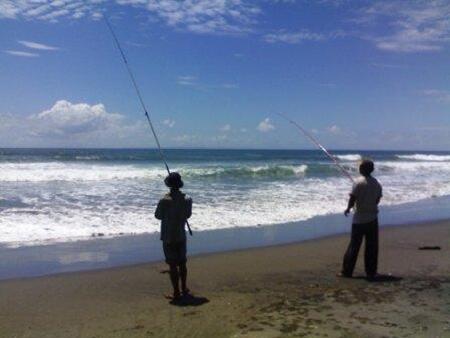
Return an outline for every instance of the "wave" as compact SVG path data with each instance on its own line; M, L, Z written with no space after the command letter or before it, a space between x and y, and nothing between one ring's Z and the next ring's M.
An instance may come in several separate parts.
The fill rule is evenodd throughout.
M0 164L0 182L37 182L60 181L76 182L91 181L123 180L128 179L156 179L160 180L164 178L166 174L163 168L128 165L109 165L51 162L53 163L8 163ZM196 167L179 168L179 171L183 177L192 178L234 178L238 179L247 177L280 179L285 178L301 176L305 174L308 168L307 165L292 166L274 165L272 166L258 166L212 167L208 168Z
M425 154L421 154L417 153L419 154L405 155L396 155L397 158L402 159L420 161L445 162L450 160L450 155L445 155Z
M166 175L164 169L145 168L141 168L130 165L117 165L113 166L103 165L91 165L55 162L48 163L8 163L0 164L0 182L36 182L59 181L92 181L113 180L132 179L155 178L162 178Z
M99 156L76 156L75 158L76 160L85 161L96 161L101 159L101 157Z
M360 161L362 158L363 157L359 154L347 154L343 155L335 155L339 160L346 161Z
M376 169L386 172L391 171L400 171L417 172L417 174L422 175L425 173L439 173L444 171L446 172L450 171L450 163L442 162L419 162L409 162L405 161L401 162L391 161L383 161L375 164Z
M244 177L265 178L282 178L300 176L304 175L308 169L308 165L290 166L275 166L252 167L248 166L241 167L221 168L191 169L182 171L183 176L190 177L217 177L240 178Z

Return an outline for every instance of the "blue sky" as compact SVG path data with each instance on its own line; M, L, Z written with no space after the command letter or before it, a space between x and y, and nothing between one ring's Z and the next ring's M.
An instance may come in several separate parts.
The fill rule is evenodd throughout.
M375 149L447 150L450 146L450 1L276 0L191 0L187 1L165 0L27 0L15 1L3 0L0 4L0 147L150 147L154 145L126 71L101 16L108 16L127 54L163 145L170 147L273 148L311 148L310 144L288 124L274 114L284 112L301 124L330 148Z

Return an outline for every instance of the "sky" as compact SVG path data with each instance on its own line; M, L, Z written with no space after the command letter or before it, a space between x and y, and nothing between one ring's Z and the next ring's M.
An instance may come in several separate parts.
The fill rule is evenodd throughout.
M331 149L449 150L450 143L450 0L389 1L341 0L50 0L0 0L0 147L155 147L154 142L122 60L103 18L108 17L127 56L162 144L166 147L253 148L312 148L311 144L291 125L277 115L282 112L293 119Z

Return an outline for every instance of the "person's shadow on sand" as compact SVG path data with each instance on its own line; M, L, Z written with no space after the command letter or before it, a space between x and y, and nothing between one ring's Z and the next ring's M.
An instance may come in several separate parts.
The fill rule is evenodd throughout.
M205 297L201 297L190 294L181 297L175 300L173 298L170 302L171 305L180 306L180 307L193 306L200 306L204 304L209 303L209 300Z
M368 282L381 283L398 282L404 279L401 277L388 274L388 275L383 274L379 274L369 279L365 276L357 276L352 278L357 279L366 279Z

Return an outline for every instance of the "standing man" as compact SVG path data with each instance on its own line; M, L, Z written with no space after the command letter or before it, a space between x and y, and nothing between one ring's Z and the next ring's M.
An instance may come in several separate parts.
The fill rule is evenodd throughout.
M159 202L155 212L155 217L161 221L161 237L166 262L170 268L170 278L173 288L173 301L180 300L181 295L186 296L189 292L186 283L187 278L186 255L186 240L185 225L192 212L192 200L179 190L184 184L179 173L173 172L166 177L164 181L167 187L170 188L170 192L163 197ZM181 294L180 291L180 278L181 280Z
M339 276L351 278L353 272L363 238L365 238L365 269L368 280L373 280L377 274L378 250L378 205L382 196L382 188L378 181L371 175L374 170L374 163L369 160L363 160L359 167L359 171L362 177L357 180L352 189L348 203L348 206L344 213L346 217L355 205L355 212L353 216L351 239L344 257L342 270Z

